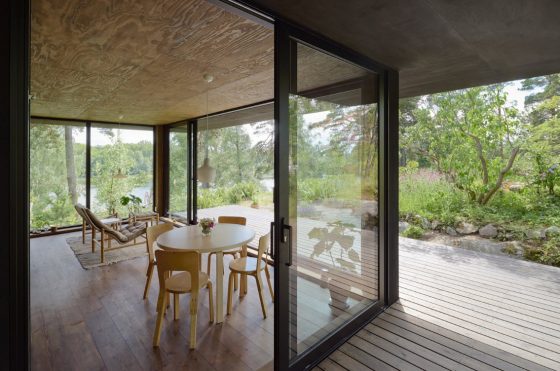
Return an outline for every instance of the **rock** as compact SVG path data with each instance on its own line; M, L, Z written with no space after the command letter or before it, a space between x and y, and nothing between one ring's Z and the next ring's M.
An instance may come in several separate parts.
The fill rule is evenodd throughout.
M401 233L405 231L405 230L409 228L410 224L407 222L399 222L399 233Z
M524 188L524 187L523 183L515 182L517 183L511 183L509 187L509 190L513 192L519 192L523 190Z
M420 220L420 224L422 227L422 228L426 230L431 229L431 224L427 218L423 217L421 217Z
M454 228L450 227L446 227L445 231L446 233L447 234L451 236L457 236L458 234L456 230Z
M473 234L477 232L478 231L478 227L470 223L466 222L461 222L456 229L457 232L464 235Z
M494 226L491 224L489 224L483 227L479 230L479 234L481 237L490 238L496 237L498 234L498 229Z
M372 216L378 216L378 202L374 201L363 201L361 204L361 214L369 213Z
M560 236L560 227L554 226L550 226L544 230L545 234L545 236L549 238L552 237L556 236Z
M439 221L435 220L433 222L432 220L431 226L430 226L432 230L436 230L440 227L441 223Z
M529 230L525 231L525 234L528 239L538 239L545 238L545 235L544 230Z

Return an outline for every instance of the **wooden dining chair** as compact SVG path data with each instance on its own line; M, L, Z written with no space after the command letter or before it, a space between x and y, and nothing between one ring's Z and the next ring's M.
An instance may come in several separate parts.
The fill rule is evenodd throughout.
M162 234L173 229L174 227L172 223L164 223L162 224L158 224L147 228L146 233L147 237L146 240L148 255L148 267L146 275L147 276L146 281L143 297L143 299L146 299L150 288L153 270L157 263L156 260L154 251L157 246L157 238Z
M218 223L231 224L246 225L246 218L238 216L218 216ZM225 255L232 255L234 259L242 256L243 247L239 247L233 249L227 250L222 253ZM208 253L207 272L209 276L211 273L211 260L212 256L217 254L214 252ZM236 273L234 280L235 290L237 290L239 283L238 276Z
M274 301L274 294L270 277L270 273L268 269L267 258L267 254L270 241L270 235L266 234L259 239L258 254L256 258L250 257L242 257L234 260L229 264L230 272L228 284L228 293L227 314L230 315L232 309L233 285L233 281L236 274L255 277L262 310L264 318L267 318L266 308L264 302L262 281L260 272L264 269L272 301ZM244 293L240 289L240 298Z
M209 296L209 303L210 323L214 322L214 309L213 302L212 283L207 274L200 271L200 264L199 253L194 251L172 251L158 250L154 252L156 257L159 283L159 293L157 305L157 317L155 330L153 340L153 346L158 348L159 344L163 317L167 308L168 293L173 294L174 308L174 320L179 319L179 294L191 293L190 308L190 349L196 349L196 330L200 288L207 287ZM181 272L176 274L170 274L173 272Z

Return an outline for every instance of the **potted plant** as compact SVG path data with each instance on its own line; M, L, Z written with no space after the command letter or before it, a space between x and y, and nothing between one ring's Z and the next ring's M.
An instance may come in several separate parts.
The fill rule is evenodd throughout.
M308 234L309 239L317 239L318 241L314 246L310 258L313 259L327 253L334 269L357 273L356 263L361 261L359 254L353 247L355 238L347 233L354 231L354 225L350 223L344 223L340 221L328 223L326 227L314 227ZM338 308L347 308L348 293L350 288L344 283L337 281L335 286L335 280L330 273L328 280L329 291L331 296L331 300L330 305ZM335 251L335 247L338 247L338 251Z
M122 205L128 208L129 212L129 216L140 213L142 201L139 197L132 194L128 195L122 196L120 200L121 204Z

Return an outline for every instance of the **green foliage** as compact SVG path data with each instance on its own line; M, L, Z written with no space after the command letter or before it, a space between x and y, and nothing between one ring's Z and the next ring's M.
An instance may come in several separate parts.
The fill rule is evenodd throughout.
M424 229L420 227L415 225L411 225L405 230L401 233L402 236L410 238L417 239L421 238L424 234Z
M500 188L505 176L509 173L520 151L525 127L516 108L506 105L506 95L501 84L436 94L428 97L423 102L423 107L416 108L417 123L404 131L402 138L403 145L408 146L429 159L437 170L446 175L447 179L460 190L465 192L471 200L485 205Z
M548 240L540 247L529 247L525 249L524 256L526 259L539 262L545 264L560 267L560 238L556 237Z
M128 208L130 213L137 213L141 210L142 199L132 194L128 194L130 195L122 196L120 200L121 205L129 207Z

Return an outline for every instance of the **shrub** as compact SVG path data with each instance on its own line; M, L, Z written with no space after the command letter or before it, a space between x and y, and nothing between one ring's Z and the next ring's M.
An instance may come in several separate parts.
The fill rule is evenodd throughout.
M409 226L406 230L401 233L402 236L410 238L417 239L421 238L424 234L424 230L421 227L413 225Z
M527 259L549 265L560 267L560 238L554 238L547 241L540 247L533 247L525 249L524 257Z

